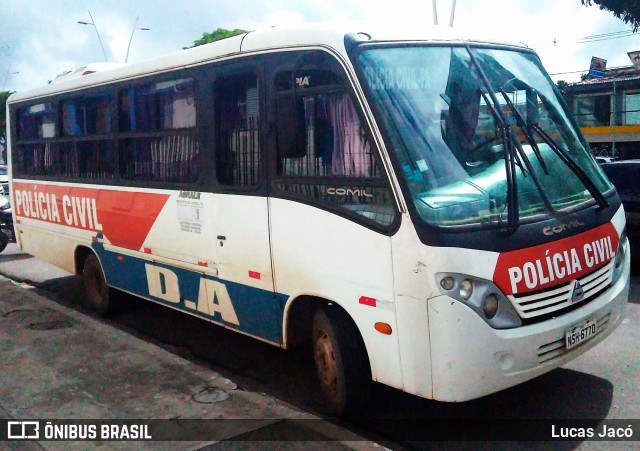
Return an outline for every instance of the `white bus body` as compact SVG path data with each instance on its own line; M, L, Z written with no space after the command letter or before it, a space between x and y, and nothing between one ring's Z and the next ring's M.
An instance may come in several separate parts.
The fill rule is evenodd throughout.
M363 406L370 379L431 400L466 401L516 385L568 362L603 340L621 322L629 290L629 256L623 208L614 190L583 146L584 142L562 108L534 54L526 48L457 37L452 31L434 29L419 33L388 29L307 27L258 31L151 60L85 75L10 97L7 108L11 189L17 235L22 250L73 273L84 274L89 306L104 314L110 306L107 285L165 305L287 349L311 336L321 383L339 414ZM462 148L463 124L472 127L474 159L455 160L452 149ZM565 154L578 163L581 171L562 160Z

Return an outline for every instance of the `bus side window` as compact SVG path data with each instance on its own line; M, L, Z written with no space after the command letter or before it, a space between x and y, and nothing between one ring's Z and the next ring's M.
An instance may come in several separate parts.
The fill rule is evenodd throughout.
M297 145L302 147L295 152L279 153L278 176L303 176L380 178L380 171L368 140L352 101L347 93L338 92L305 96L295 101L301 102L302 117L298 122L298 136L302 137Z
M261 157L259 125L260 111L258 86L256 76L252 74L241 74L216 80L214 87L216 150L216 172L218 181L223 185L237 187L248 187L257 186L260 182L260 161Z
M276 117L276 140L277 152L276 186L282 192L295 197L302 197L327 206L338 207L340 212L346 213L350 216L362 217L386 227L392 224L395 218L394 199L379 165L375 152L355 106L342 78L331 70L313 68L298 70L293 77L290 71L283 71L275 75L274 82ZM279 177L288 180L281 183L277 181Z

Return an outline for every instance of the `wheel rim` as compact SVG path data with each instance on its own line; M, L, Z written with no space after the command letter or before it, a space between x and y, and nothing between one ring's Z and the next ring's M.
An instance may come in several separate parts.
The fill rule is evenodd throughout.
M335 354L335 350L331 339L326 331L322 330L316 340L314 355L319 379L322 386L331 394L336 394L338 385L338 366Z

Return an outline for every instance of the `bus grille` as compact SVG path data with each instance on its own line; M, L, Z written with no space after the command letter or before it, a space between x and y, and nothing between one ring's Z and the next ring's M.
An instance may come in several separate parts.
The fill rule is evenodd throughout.
M507 296L522 319L531 319L542 316L552 314L561 310L572 307L579 304L585 304L591 300L606 287L610 284L613 274L614 259L611 259L609 263L598 269L577 279L584 291L584 298L579 302L573 303L571 299L574 284L573 280L562 285L553 287L548 289L521 295L511 295Z
M565 336L555 341L546 344L539 347L537 352L539 361L539 363L543 363L559 357L572 350L567 350L565 342ZM608 328L611 312L609 312L596 320L596 334L590 338L590 340Z

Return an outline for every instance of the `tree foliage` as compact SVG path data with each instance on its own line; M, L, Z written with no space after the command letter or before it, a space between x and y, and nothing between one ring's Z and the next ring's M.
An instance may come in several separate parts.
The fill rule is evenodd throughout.
M209 43L234 36L246 33L247 31L242 29L226 30L228 29L219 28L210 33L204 32L202 38L194 41L194 45L192 47L203 45Z
M557 87L561 94L564 96L566 95L566 91L568 87L568 82L564 80L558 80L556 84Z
M605 10L611 12L616 17L624 21L625 23L630 24L634 32L637 31L640 26L640 2L637 0L581 0L581 3L586 6L592 6L592 4L597 4L601 10Z

